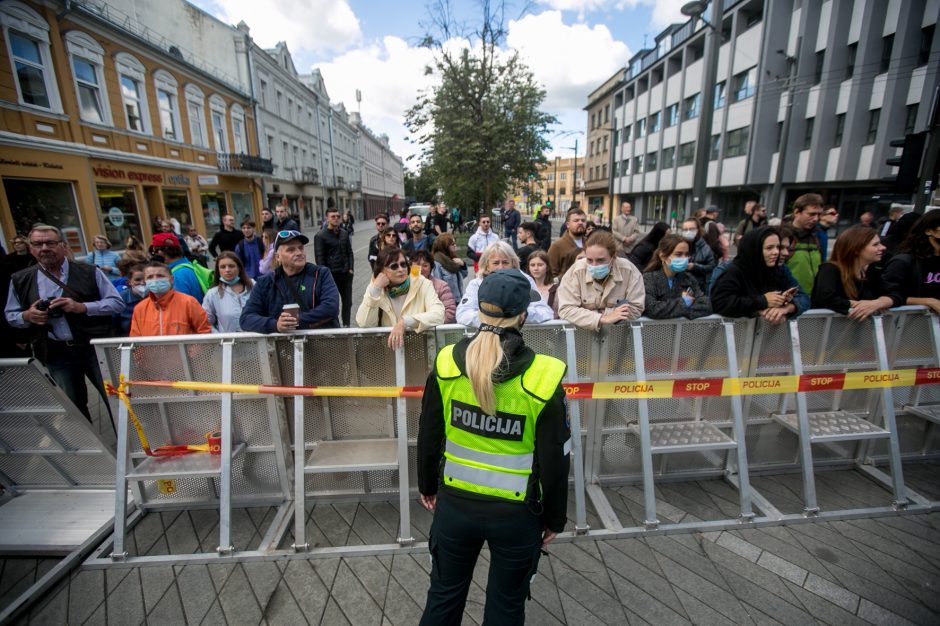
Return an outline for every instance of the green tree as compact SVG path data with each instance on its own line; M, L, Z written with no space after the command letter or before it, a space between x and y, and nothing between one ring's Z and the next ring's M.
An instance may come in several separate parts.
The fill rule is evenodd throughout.
M438 192L437 184L429 165L425 165L415 172L405 168L404 179L405 196L409 198L414 198L417 202L428 203L436 199Z
M523 179L545 161L543 154L551 147L544 136L555 117L540 110L546 93L516 52L501 48L507 33L505 25L506 2L478 1L481 23L473 32L459 31L450 0L439 0L429 8L434 33L427 35L423 43L435 51L433 66L425 70L440 77L439 84L419 96L416 103L406 114L406 123L415 141L421 146L421 158L429 165L448 205L484 210L490 209L504 197L514 180ZM452 44L457 37L468 44L455 50Z

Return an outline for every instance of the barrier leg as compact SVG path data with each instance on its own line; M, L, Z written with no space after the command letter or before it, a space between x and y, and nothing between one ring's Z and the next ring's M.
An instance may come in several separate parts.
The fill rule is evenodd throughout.
M893 391L892 387L884 387L881 391L884 424L889 433L889 460L895 500L893 505L897 508L904 508L908 503L903 477L903 471L900 456L899 443L896 424ZM881 315L873 317L875 341L880 370L885 371L889 369L883 322Z
M295 491L294 514L294 542L291 547L298 552L303 552L310 549L305 537L305 469L306 453L304 427L304 396L296 394L293 398L294 452L294 487ZM292 338L293 351L294 385L300 387L304 385L304 337Z
M638 400L638 415L645 508L645 517L644 524L647 529L656 529L659 523L656 512L655 489L653 471L648 402L644 397ZM642 324L636 323L631 325L634 353L636 381L645 381L646 377L644 351L642 340Z
M127 408L124 402L118 402L117 446L116 463L114 533L113 550L109 557L114 561L123 561L128 557L124 545L127 526L127 498L128 482L126 476L131 462L128 441L128 422L129 418ZM125 380L129 378L131 357L133 349L133 345L120 345L120 373Z
M749 479L749 472L746 449L746 427L744 423L741 395L730 397L733 417L733 430L736 443L737 485L739 493L741 512L741 518L746 520L755 517L752 509ZM728 355L728 375L730 379L739 375L736 347L734 336L734 322L730 320L723 320L722 325L724 330L726 347Z
M221 431L220 486L220 540L217 552L221 555L229 555L235 550L231 542L231 498L232 454L233 447L232 438L232 392L221 393ZM232 380L232 353L234 340L230 339L222 341L222 383L231 384Z
M397 416L397 447L399 482L400 530L398 541L401 546L413 545L414 539L411 531L410 516L410 493L407 418L407 410L406 399L399 396L396 400ZM396 386L402 387L406 385L405 346L395 349Z
M796 405L799 430L800 457L803 480L804 502L804 514L808 516L816 515L819 511L815 487L813 459L811 445L811 435L806 398L804 392L796 392ZM793 375L803 376L802 354L797 319L788 321L791 341Z
M571 433L571 456L574 467L575 507L575 534L586 534L589 529L586 518L584 464L581 435L580 400L569 403L568 411L570 419ZM565 328L567 372L566 378L568 383L577 382L577 365L574 328Z

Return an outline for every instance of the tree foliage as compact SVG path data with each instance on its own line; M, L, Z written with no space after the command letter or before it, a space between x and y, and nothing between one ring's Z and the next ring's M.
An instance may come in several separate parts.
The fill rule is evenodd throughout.
M424 166L430 168L447 204L479 210L490 209L506 194L514 180L524 180L543 162L549 143L544 136L555 117L540 110L546 93L516 52L502 49L506 34L505 21L506 3L479 0L480 26L471 32L458 26L449 0L439 0L430 9L434 33L427 35L423 43L435 50L434 66L426 71L439 75L440 83L419 96L416 103L406 114L406 124L420 147ZM452 40L460 38L470 45L453 49Z
M404 178L405 196L409 198L414 198L417 202L428 203L436 199L438 191L436 182L430 167L426 164L416 172L412 172L409 168L404 170Z

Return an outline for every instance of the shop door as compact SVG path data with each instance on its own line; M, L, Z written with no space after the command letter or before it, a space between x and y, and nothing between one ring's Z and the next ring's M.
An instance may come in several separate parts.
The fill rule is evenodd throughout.
M173 223L174 220L179 223L180 233L186 236L189 227L193 222L188 193L186 189L170 189L164 188L162 191L162 198L165 212L168 219Z
M120 250L125 248L125 243L130 235L142 240L142 237L138 205L134 187L103 185L96 186L101 219L104 225L104 234L110 241L113 249Z
M221 219L221 215L228 214L225 194L221 192L201 192L200 197L206 231L205 236L208 237L220 229Z

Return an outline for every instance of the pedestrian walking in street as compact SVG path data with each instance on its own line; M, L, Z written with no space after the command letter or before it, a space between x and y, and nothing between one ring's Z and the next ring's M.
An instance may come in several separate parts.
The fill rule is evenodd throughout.
M342 300L341 317L344 326L349 328L351 319L352 291L354 264L353 252L349 233L341 228L341 219L339 211L334 207L329 207L326 212L327 224L314 237L315 258L318 265L328 268L332 274L333 280Z

